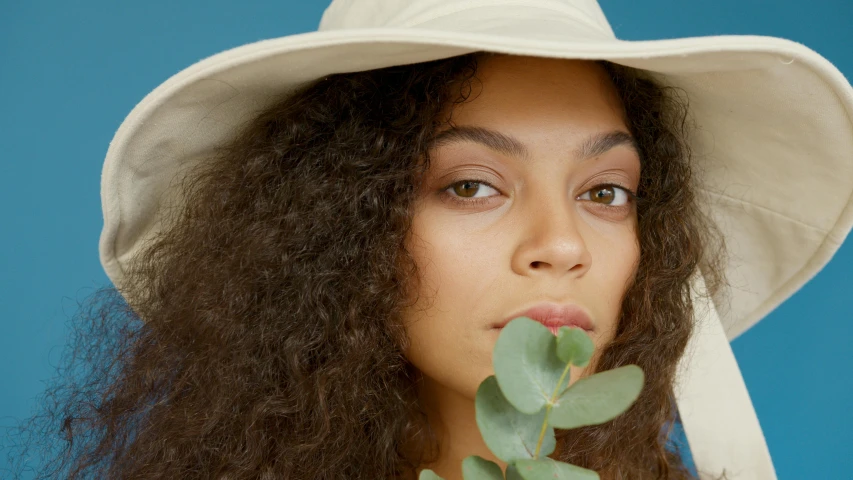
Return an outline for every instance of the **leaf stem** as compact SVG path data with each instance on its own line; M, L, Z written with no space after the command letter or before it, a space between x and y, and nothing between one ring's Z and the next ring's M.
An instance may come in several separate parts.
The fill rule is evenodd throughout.
M534 454L534 459L538 459L541 448L547 428L550 411L556 401L558 393L565 378L568 374L571 366L571 362L568 362L561 375L549 401L546 406L545 414Z

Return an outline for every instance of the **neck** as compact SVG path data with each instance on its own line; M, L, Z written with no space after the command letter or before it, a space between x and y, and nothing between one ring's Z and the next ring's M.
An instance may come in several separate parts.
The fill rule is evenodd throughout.
M460 394L424 376L419 394L431 426L436 433L439 443L439 455L436 461L421 467L430 469L446 480L462 480L461 462L468 456L476 455L499 465L503 471L507 464L493 455L483 440L476 423L474 399Z

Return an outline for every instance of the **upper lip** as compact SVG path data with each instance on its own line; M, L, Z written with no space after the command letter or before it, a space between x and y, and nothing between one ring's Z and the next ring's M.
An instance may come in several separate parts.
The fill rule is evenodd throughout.
M570 304L540 303L524 311L518 312L508 317L498 324L495 328L502 328L512 320L518 317L528 317L542 324L547 327L574 326L580 327L589 332L593 331L594 326L588 314L579 305Z

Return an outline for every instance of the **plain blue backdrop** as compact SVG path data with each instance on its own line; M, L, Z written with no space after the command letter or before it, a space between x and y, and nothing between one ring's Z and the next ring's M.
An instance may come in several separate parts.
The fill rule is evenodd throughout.
M316 29L326 0L273 1L153 0L142 2L37 0L16 3L7 0L0 7L0 198L4 224L0 237L0 406L0 427L30 415L34 400L49 379L64 342L66 322L73 315L77 302L108 281L98 262L98 238L102 223L99 193L100 170L108 144L123 118L143 96L171 75L205 57L225 49L258 40ZM732 343L781 479L849 479L853 452L853 392L851 340L853 336L853 278L853 240L846 241L829 265L797 294ZM774 1L744 0L691 1L687 0L600 0L618 38L649 39L722 34L759 34L786 37L805 44L831 60L849 78L853 77L853 0ZM0 477L6 456L0 453Z

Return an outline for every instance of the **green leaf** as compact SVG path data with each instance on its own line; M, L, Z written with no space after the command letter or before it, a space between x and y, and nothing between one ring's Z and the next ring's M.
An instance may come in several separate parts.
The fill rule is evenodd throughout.
M525 480L540 480L547 479L570 480L599 480L599 475L594 471L566 463L553 460L548 458L537 460L521 460L515 463L517 469L521 477Z
M463 478L466 480L504 480L503 474L499 466L495 463L478 456L473 455L465 458L462 463Z
M583 329L576 327L571 327L562 326L558 331L556 351L558 358L565 363L570 363L579 367L584 367L588 364L594 350L594 344L587 334Z
M506 480L523 480L523 479L514 464L508 464L506 471Z
M476 421L482 436L489 449L499 458L508 463L518 459L533 459L541 430L545 420L545 409L532 416L518 411L506 400L502 393L495 376L489 376L480 384L475 399ZM548 426L539 453L540 457L546 456L554 451L556 444L553 427Z
M597 373L585 378L581 378L565 391L551 411L548 420L549 424L558 428L569 429L604 423L614 418L626 410L636 399L639 395L644 383L644 375L642 369L635 365L627 365L618 368Z
M507 324L497 339L493 353L493 363L496 377L504 396L515 408L524 413L531 414L538 412L549 403L556 392L558 397L568 384L569 375L558 385L566 365L556 354L556 342L555 337L548 328L537 322L526 317L518 317Z
M419 475L418 480L444 480L444 479L436 474L431 470L427 469L425 469L421 471Z

